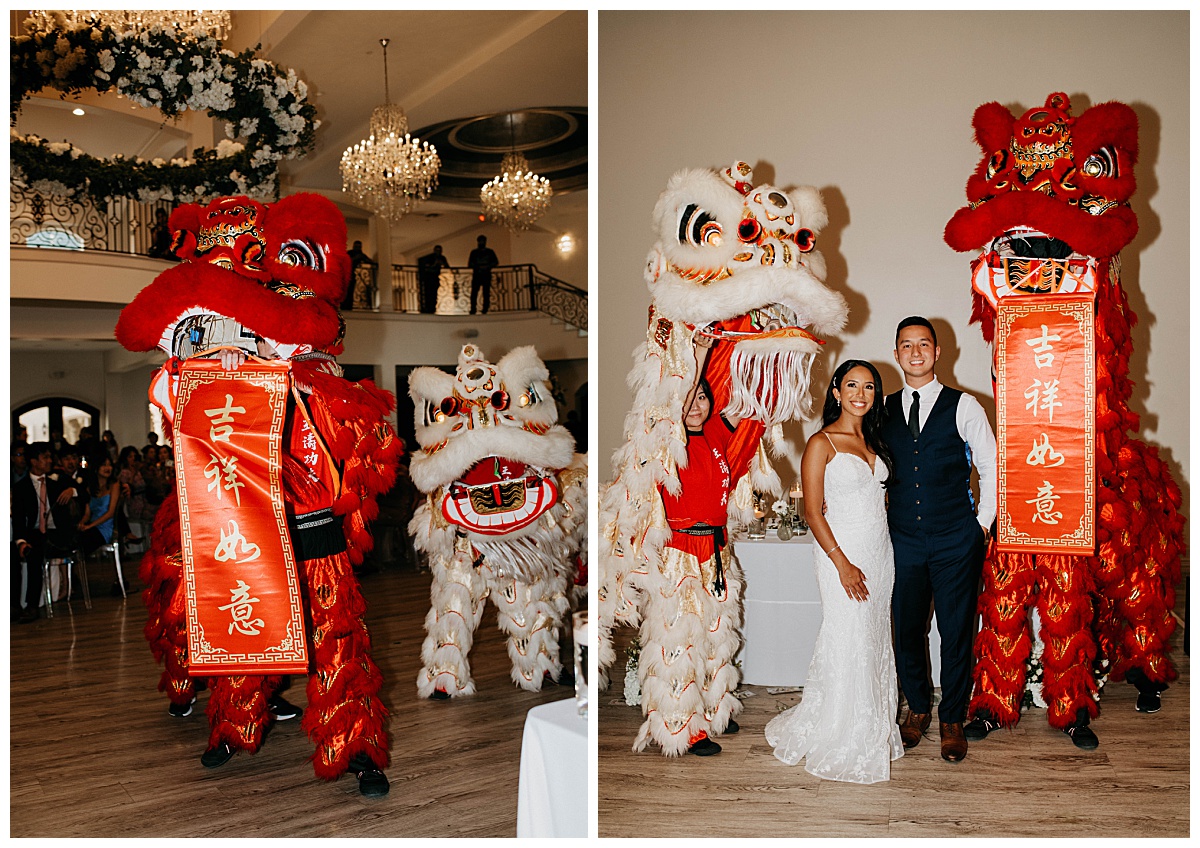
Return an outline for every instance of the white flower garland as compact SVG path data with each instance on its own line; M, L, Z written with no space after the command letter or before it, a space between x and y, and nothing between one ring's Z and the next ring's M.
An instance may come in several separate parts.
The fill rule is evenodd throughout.
M188 110L201 111L226 122L227 137L213 149L169 161L91 157L67 142L51 142L11 131L14 176L31 184L56 184L72 191L85 187L96 197L135 196L140 200L196 201L223 194L240 193L267 200L277 195L277 168L279 161L300 156L311 147L318 124L313 106L307 102L308 87L293 71L253 57L250 50L238 55L222 48L214 37L161 27L122 33L80 25L70 29L64 20L55 20L47 29L28 23L28 35L12 38L12 109L14 116L26 96L47 85L67 94L91 88L101 91L117 90L135 104L158 109L169 118ZM236 162L215 164L228 158Z

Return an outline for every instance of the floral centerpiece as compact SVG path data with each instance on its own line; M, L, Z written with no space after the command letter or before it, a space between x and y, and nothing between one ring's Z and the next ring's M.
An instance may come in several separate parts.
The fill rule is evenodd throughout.
M277 172L280 160L297 158L313 147L317 124L315 107L307 101L307 85L292 71L254 57L254 49L236 54L221 48L218 40L204 33L157 26L133 33L68 23L60 14L50 23L26 22L27 34L11 38L11 112L13 123L24 100L47 86L64 97L88 90L118 92L140 106L157 108L169 120L188 110L202 111L226 123L227 139L211 149L197 149L187 158L145 160L117 155L108 160L92 157L67 142L54 142L10 131L10 152L13 177L38 190L64 195L83 190L98 200L121 196L151 202L161 199L190 203L222 195L244 194L268 201L278 195Z

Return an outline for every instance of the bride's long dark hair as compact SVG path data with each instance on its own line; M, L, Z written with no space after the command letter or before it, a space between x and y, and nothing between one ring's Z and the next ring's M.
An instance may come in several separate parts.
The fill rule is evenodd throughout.
M841 391L841 384L847 372L856 367L866 368L871 373L875 389L873 404L864 417L863 422L863 434L866 445L883 460L888 471L888 485L894 478L894 460L883 436L882 431L886 413L884 405L884 394L879 371L868 361L851 359L841 363L835 371L828 387L823 412L823 427L828 427L839 419L841 414L840 404L834 396L834 389Z

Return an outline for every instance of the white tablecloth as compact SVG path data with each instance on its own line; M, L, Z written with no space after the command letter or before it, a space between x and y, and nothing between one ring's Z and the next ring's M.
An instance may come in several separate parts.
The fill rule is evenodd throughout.
M804 686L821 620L820 596L813 568L812 535L806 535L785 543L772 536L759 540L742 539L735 543L734 550L743 570L743 644L740 654L743 683L764 686ZM935 687L940 685L940 640L935 618L930 626L930 650L932 681Z
M523 735L518 790L517 837L588 837L588 780L587 719L578 715L576 701L572 698L536 706L528 712Z

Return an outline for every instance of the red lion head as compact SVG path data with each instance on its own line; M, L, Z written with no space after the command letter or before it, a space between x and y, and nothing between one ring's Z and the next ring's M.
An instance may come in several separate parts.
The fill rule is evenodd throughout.
M984 104L976 110L972 124L984 156L965 187L969 206L959 210L946 225L945 240L955 251L975 250L1013 230L1037 230L1037 239L1050 238L1069 246L1071 252L1092 257L1114 257L1137 233L1137 218L1127 202L1135 190L1134 167L1138 153L1136 115L1130 107L1117 101L1096 105L1075 119L1071 115L1068 95L1054 92L1041 107L1029 110L1018 119L999 103Z
M316 194L299 194L266 205L245 197L218 198L207 205L186 204L173 211L168 223L174 235L173 249L183 262L163 272L123 310L116 327L116 338L130 350L147 351L160 347L171 351L170 341L182 319L204 315L230 319L256 335L279 343L339 352L344 325L338 310L352 270L346 247L346 223L332 201Z

